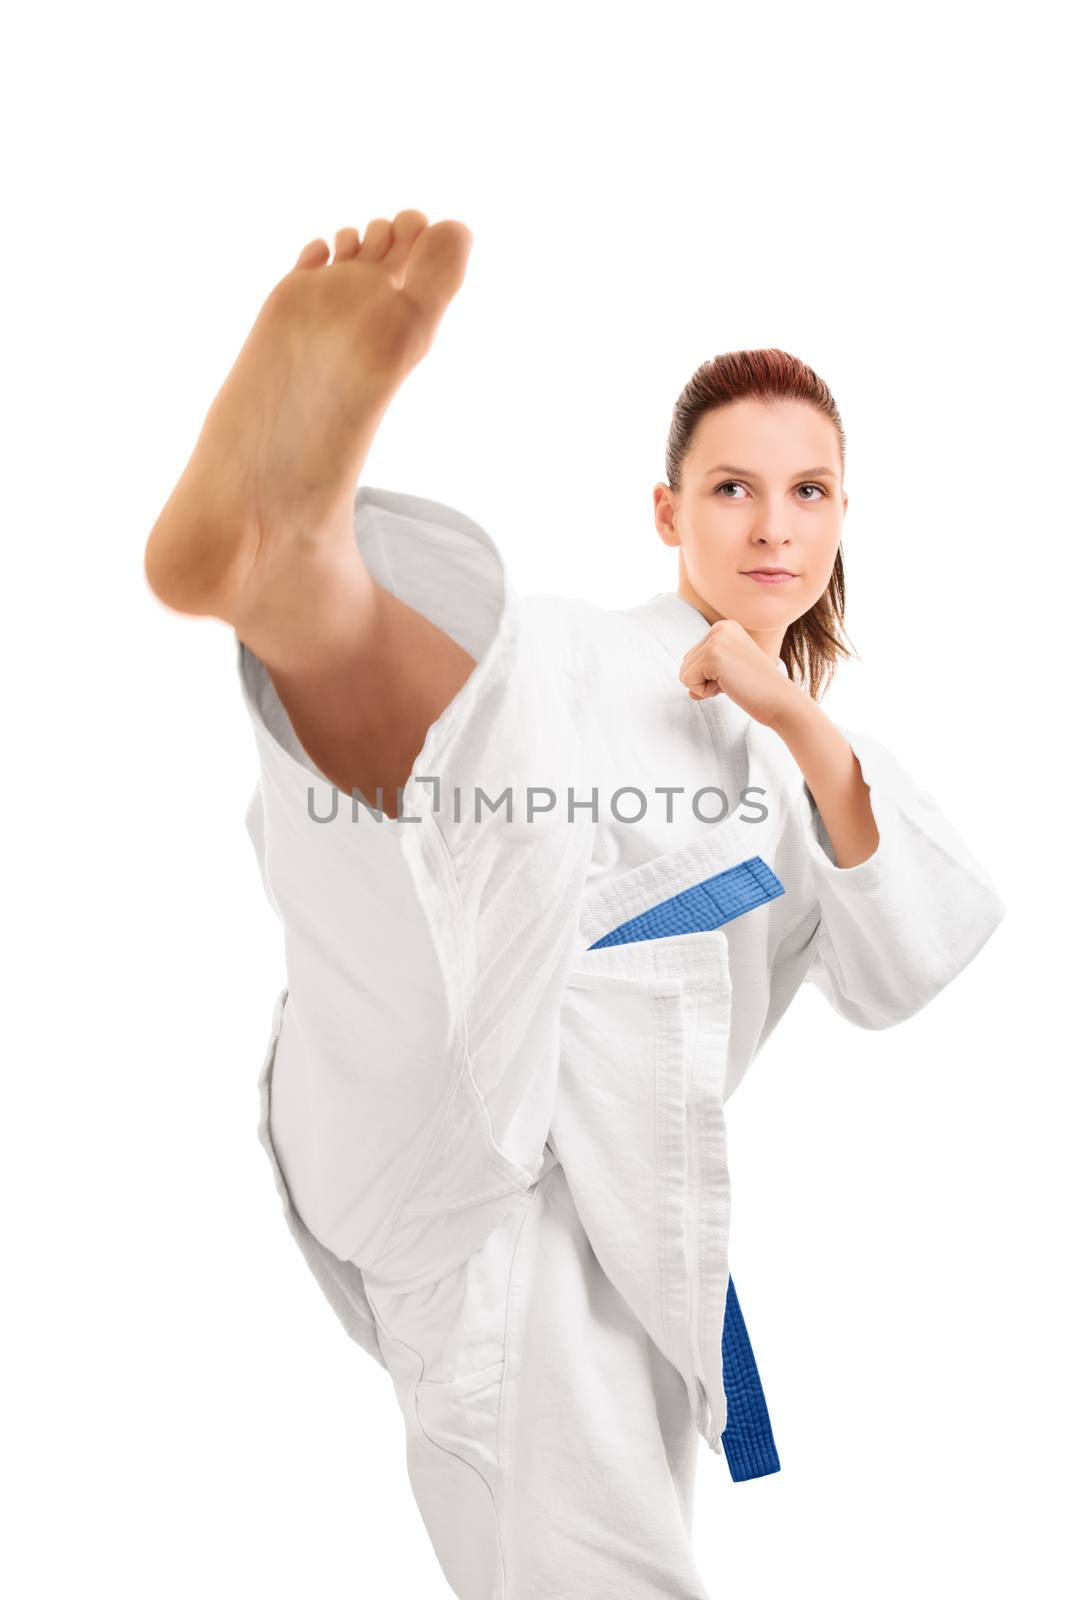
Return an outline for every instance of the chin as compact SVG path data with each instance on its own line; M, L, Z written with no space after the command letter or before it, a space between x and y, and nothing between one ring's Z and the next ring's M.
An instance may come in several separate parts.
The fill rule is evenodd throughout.
M770 593L756 597L746 596L738 602L731 614L744 626L781 626L786 627L803 614L805 608L799 609L794 600L787 604L783 597Z

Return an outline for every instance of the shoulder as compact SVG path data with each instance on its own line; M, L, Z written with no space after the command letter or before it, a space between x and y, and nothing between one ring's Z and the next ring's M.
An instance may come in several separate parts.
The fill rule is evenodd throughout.
M571 661L591 665L600 662L613 671L639 654L655 660L663 653L660 646L639 626L630 611L602 606L586 598L552 593L521 595L518 602L522 626L532 638L565 652Z

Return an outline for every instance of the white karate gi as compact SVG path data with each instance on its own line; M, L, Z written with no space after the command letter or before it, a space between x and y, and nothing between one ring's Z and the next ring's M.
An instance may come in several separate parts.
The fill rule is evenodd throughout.
M290 1229L349 1334L389 1370L405 1419L411 1487L446 1577L460 1600L629 1600L706 1595L690 1549L697 1437L721 1454L726 1415L721 1356L730 1202L723 1107L806 978L853 1024L878 1029L910 1018L972 960L1005 912L991 880L938 808L876 740L846 731L869 786L880 844L862 865L840 870L802 775L782 740L722 696L695 703L677 680L682 654L709 630L702 615L673 592L618 612L560 596L517 597L493 540L466 515L429 499L363 486L356 492L356 539L374 577L458 641L478 665L429 731L395 820L352 808L304 753L261 661L239 643L238 674L257 743L261 775L246 818L268 896L284 926L287 977L260 1077L261 1130ZM603 935L662 900L758 855L785 892L715 928L589 949ZM474 809L477 789L494 802L510 787L515 811Z

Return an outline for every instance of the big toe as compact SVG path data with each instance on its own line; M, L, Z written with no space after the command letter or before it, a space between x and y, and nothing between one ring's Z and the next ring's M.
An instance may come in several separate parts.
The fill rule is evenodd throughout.
M470 229L458 221L445 220L418 231L412 244L404 281L404 290L433 321L437 321L462 284L474 236Z

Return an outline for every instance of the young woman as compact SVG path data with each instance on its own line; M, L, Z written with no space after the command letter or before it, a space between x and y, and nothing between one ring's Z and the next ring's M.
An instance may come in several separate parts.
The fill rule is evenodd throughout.
M843 646L844 435L830 390L804 363L779 350L737 352L701 366L677 401L653 513L658 536L677 553L678 590L619 611L560 596L517 597L492 538L467 516L438 502L358 482L377 424L461 285L472 236L461 224L406 211L306 249L267 299L146 546L145 575L167 606L229 623L261 768L247 820L268 896L284 925L287 974L260 1079L261 1131L291 1231L349 1333L389 1370L406 1423L410 1482L447 1580L462 1600L705 1595L690 1547L698 1438L746 1478L777 1468L728 1271L729 1184L723 1107L805 979L855 1025L881 1029L913 1016L974 958L1004 914L996 888L933 800L875 739L835 727L816 702Z

